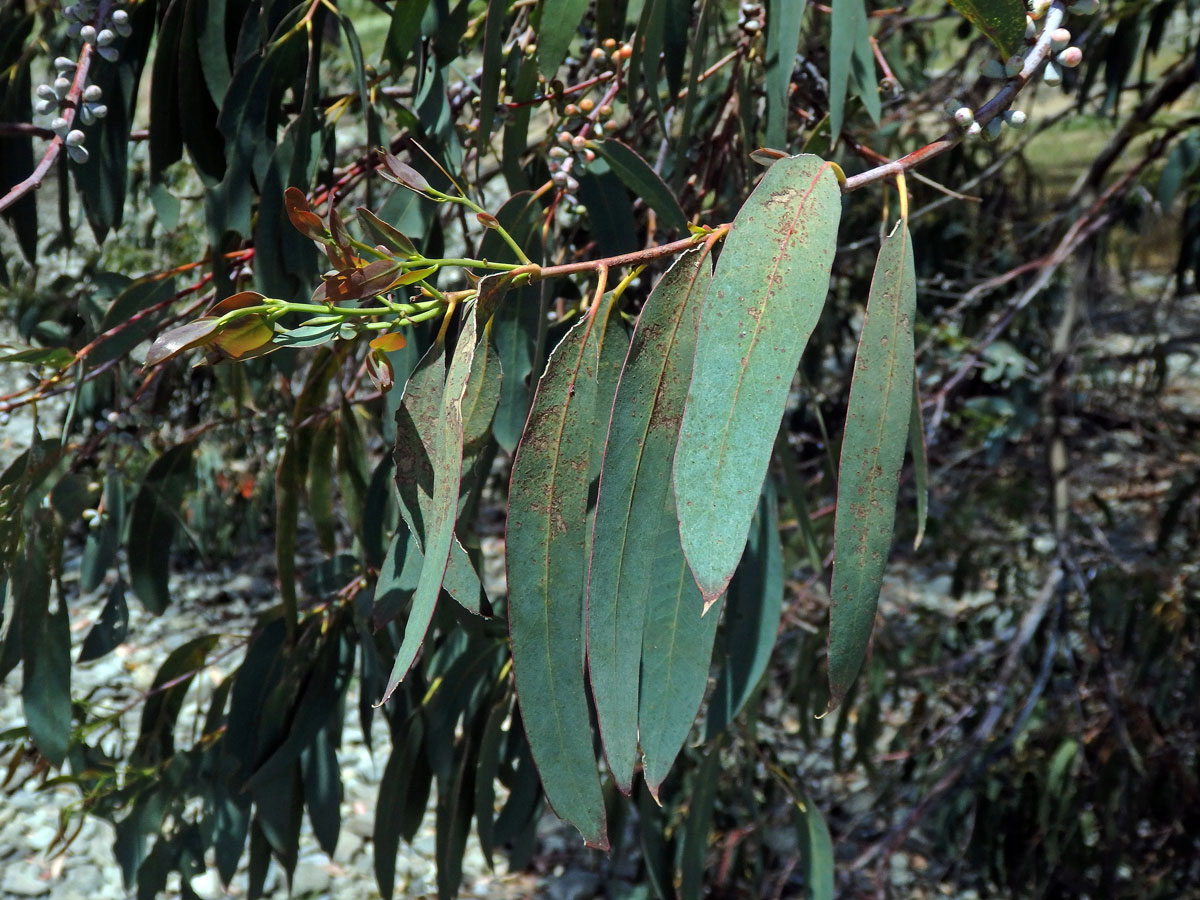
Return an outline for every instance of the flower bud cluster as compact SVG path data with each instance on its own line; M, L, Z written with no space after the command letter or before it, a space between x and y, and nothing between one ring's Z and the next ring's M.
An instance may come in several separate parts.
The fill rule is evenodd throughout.
M35 90L34 113L53 116L49 128L62 139L71 160L80 164L87 162L89 154L85 144L85 133L75 125L89 126L107 115L108 108L103 102L103 91L99 85L91 84L84 87L76 105L67 101L76 77L77 60L61 55L53 63L56 76L51 83L38 85ZM100 21L98 0L78 0L64 8L63 13L69 21L68 35L94 47L94 53L107 62L119 60L119 52L115 44L119 37L128 37L132 32L129 14L125 9L114 8Z
M1021 128L1026 122L1026 114L1019 110L1009 110L991 119L985 127L975 120L975 112L955 97L946 101L944 108L946 113L963 132L968 137L972 138L981 136L989 141L997 138L1005 125L1014 128Z

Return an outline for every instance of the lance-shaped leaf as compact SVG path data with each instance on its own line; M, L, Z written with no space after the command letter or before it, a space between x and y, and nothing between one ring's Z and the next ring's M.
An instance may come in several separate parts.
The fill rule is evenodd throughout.
M413 663L432 618L455 543L454 528L458 511L459 489L463 470L464 398L469 403L471 414L478 414L473 408L483 394L494 410L499 391L468 393L473 370L496 359L488 350L486 333L477 341L477 319L471 310L464 318L464 324L447 373L442 397L441 412L430 459L433 470L432 498L425 512L424 560L404 635L382 702L386 702Z
M289 187L284 191L285 208L292 225L301 233L313 240L324 241L328 239L324 224L318 215L313 212L306 197L302 191L295 187Z
M424 551L427 524L430 520L434 481L432 461L442 419L442 409L446 376L444 344L439 340L427 352L414 369L406 384L400 407L396 410L395 476L400 502L400 511L416 542L416 550ZM464 608L477 613L481 587L478 577L464 548L454 538L443 586Z
M647 575L655 601L648 608L642 643L642 674L639 703L639 732L643 755L643 774L649 789L657 801L660 788L691 729L706 688L720 608L705 604L684 560L671 549L656 560Z
M589 5L587 0L544 0L542 8L538 41L538 58L539 68L547 80L551 80L566 57L571 42Z
M880 107L877 84L874 74L874 61L870 43L869 24L864 0L841 0L832 6L831 26L829 101L830 136L832 144L837 144L844 118L846 96L851 83L874 121L879 121Z
M627 145L617 140L603 140L594 143L596 153L608 162L611 168L625 185L657 213L662 224L669 228L684 232L687 228L687 219L677 199L662 179L646 161Z
M735 719L754 691L768 665L781 618L784 589L784 571L778 523L776 494L772 481L768 477L753 525L745 554L731 583L727 597L724 634L725 661L708 708L706 738L711 740Z
M616 392L601 471L592 542L587 598L588 650L590 680L606 756L618 788L628 795L637 758L639 685L643 628L650 604L660 602L648 573L673 551L677 564L683 563L671 484L671 468L692 365L699 308L711 277L711 263L698 251L685 255L660 280L641 311Z
M576 324L553 351L536 391L526 430L515 455L510 484L506 547L510 629L516 686L526 734L548 801L559 816L580 830L588 844L607 849L604 803L600 786L584 684L583 609L588 537L587 510L590 465L597 420L611 408L610 401L597 403L597 381L603 343L610 335L611 294L595 311Z
M829 642L830 710L838 705L857 675L867 649L884 570L892 541L898 480L910 425L914 364L913 322L916 294L912 241L902 221L883 242L877 260L855 362L840 463L836 513Z
M382 246L390 252L402 255L407 258L416 255L417 251L411 240L396 228L381 219L368 209L364 207L357 207L358 221L367 236L376 244Z
M831 166L812 155L781 159L770 168L736 217L705 299L699 327L694 368L674 464L674 482L683 549L708 605L726 589L742 554L794 373L821 311L828 288L841 204L839 187Z
M914 373L912 406L909 430L909 451L913 461L913 476L916 501L917 524L914 538L913 549L919 549L923 539L926 527L928 510L928 460L920 395L918 382Z
M950 4L977 29L989 38L1006 59L1022 50L1025 32L1026 4L1021 0L949 0Z

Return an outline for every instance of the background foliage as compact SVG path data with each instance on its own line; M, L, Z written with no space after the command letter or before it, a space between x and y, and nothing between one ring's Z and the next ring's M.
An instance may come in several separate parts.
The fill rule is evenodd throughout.
M414 294L404 341L371 346L365 322L303 321L303 303L368 298L350 238L429 260L523 261L486 216L494 216L523 255L547 267L633 252L734 220L762 173L754 149L817 153L853 175L926 144L945 130L947 97L975 110L999 87L977 74L996 46L942 3L902 5L542 0L395 0L390 4L165 0L130 4L118 60L90 60L108 114L86 128L86 162L58 158L42 190L4 208L5 364L17 379L0 403L14 446L0 484L4 594L0 676L19 680L27 723L3 735L15 772L77 783L79 813L113 820L125 881L151 897L175 870L190 878L212 865L227 882L248 853L252 897L272 864L294 868L305 810L320 844L331 851L339 828L338 742L347 707L386 719L391 739L374 837L380 891L391 896L395 856L436 794L440 893L455 893L467 831L520 866L533 855L543 796L514 692L507 595L496 577L514 453L552 348L566 357L596 285L594 269L511 288L488 321L472 311L438 330L444 303ZM608 825L588 837L640 862L639 879L660 896L829 894L837 855L839 896L886 888L901 851L923 881L1025 896L1177 896L1197 888L1197 677L1196 278L1200 245L1200 122L1186 110L1198 72L1196 12L1183 2L1107 3L1098 17L1069 19L1084 65L1019 95L1028 126L930 158L910 178L918 393L925 416L900 485L897 543L906 548L929 510L921 552L899 552L864 670L837 711L826 716L827 564L861 316L885 219L896 219L895 191L873 186L843 198L828 295L800 365L746 549L723 604L705 713L674 767L630 760L612 769L589 802ZM71 671L127 642L128 600L168 615L179 576L198 567L242 566L271 553L280 590L250 635L195 634L164 659L131 734L118 711L71 693ZM38 86L81 51L57 5L23 0L0 11L0 180L6 188L29 176L54 125L32 115ZM656 259L628 283L614 269L596 319L596 373L565 385L549 408L581 407L580 388L613 395L633 323L670 260ZM221 364L200 367L175 328L255 303L244 291L290 303L275 352L257 359L262 332L185 332ZM232 655L241 665L208 695L194 723L180 715L208 660ZM451 495L418 463L457 446L460 482ZM442 296L472 287L463 267L441 266L424 281ZM390 184L385 175L456 196L450 177L484 213ZM449 562L438 584L421 563L434 522ZM332 236L325 259L301 229L311 208ZM143 369L150 340L174 333L164 364ZM493 352L505 379L468 379ZM464 379L454 410L440 405L453 377ZM408 675L378 709L394 664ZM381 145L405 168L376 168ZM93 624L74 652L72 625Z

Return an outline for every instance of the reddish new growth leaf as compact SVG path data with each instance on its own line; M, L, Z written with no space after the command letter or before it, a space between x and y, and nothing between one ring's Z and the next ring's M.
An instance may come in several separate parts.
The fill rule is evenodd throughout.
M303 192L295 187L288 187L285 192L285 205L289 219L296 229L310 239L323 242L327 240L327 236L325 227L319 216L312 211L308 201Z
M418 193L426 194L430 191L431 187L426 179L412 167L402 162L392 154L386 151L380 150L378 155L385 166L378 171L384 178Z

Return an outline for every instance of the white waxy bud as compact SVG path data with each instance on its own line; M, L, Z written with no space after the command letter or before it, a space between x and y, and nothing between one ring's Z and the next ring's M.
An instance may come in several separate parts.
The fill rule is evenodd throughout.
M1091 15L1098 11L1099 7L1099 0L1078 0L1068 8L1071 13L1086 16Z
M1018 55L1014 55L1007 60L1004 66L1006 77L1014 77L1020 74L1024 67L1024 60L1022 56Z
M979 68L980 73L983 77L991 79L1002 79L1007 78L1004 64L998 60L993 58L989 58L982 63Z
M581 150L585 148L587 139L581 135L575 135L572 141L572 146L577 150Z
M1056 56L1056 60L1060 65L1066 68L1074 68L1080 65L1082 61L1082 50L1078 47L1068 47Z
M83 93L83 99L88 102L97 102L102 99L103 91L99 85L93 84L86 87Z
M98 55L103 59L109 62L116 62L120 57L119 51L113 46L109 46L105 47L99 47L97 50Z
M112 44L116 38L115 32L109 29L104 29L99 31L96 38L97 44L102 47Z
M973 122L966 132L967 137L971 138L978 137L982 130L982 126L977 122Z
M86 126L94 124L95 120L95 116L90 105L84 104L79 110L78 117L82 124Z
M985 140L994 140L999 137L1004 123L1003 118L997 117L989 121L984 128L983 133Z
M76 66L76 61L64 56L59 56L54 61L55 69L59 72L66 72L73 71Z
M1025 40L1031 42L1036 39L1037 29L1036 23L1028 14L1026 17L1026 21Z
M570 144L573 140L573 135L567 131L563 131L558 134L557 139L558 143L564 145Z
M65 118L61 117L57 117L52 121L50 126L51 130L61 137L65 135L69 129L69 124Z
M82 146L85 140L85 135L83 131L78 129L73 129L66 134L64 140L68 147L75 147Z
M72 80L60 75L53 83L53 92L58 99L64 99L70 90Z
M1059 86L1062 82L1062 75L1060 69L1051 62L1047 64L1043 73L1043 81L1050 86Z
M94 43L97 36L97 32L94 26L89 24L82 27L80 31L80 38L86 43Z
M579 188L579 182L573 177L568 175L566 182L567 190L573 193L577 192Z
M566 171L560 169L552 174L552 180L555 185L562 187L566 185L568 177L568 175Z
M590 149L585 149L584 154L584 158L586 162L590 163L595 160L595 152Z
M43 99L55 100L58 99L54 90L49 84L39 84L35 90L35 94L38 98Z
M128 21L121 23L114 23L114 29L119 36L124 37L129 37L133 31L132 25Z
M42 98L34 101L33 108L36 114L43 115L48 114L56 109L58 105L58 100L52 97L50 98Z
M107 115L108 109L105 104L88 104L85 108L97 119L102 119Z
M121 26L119 25L129 24L129 15L127 11L120 9L113 11L111 16L111 20L114 25Z
M557 146L550 148L548 154L551 159L563 159L569 156L569 153L562 147Z
M85 509L82 513L82 519L89 522L99 517L99 513L97 509L92 508L90 509Z
M72 161L78 164L83 164L87 162L89 158L89 154L86 148L82 146L68 146L67 151L69 156Z
M1021 128L1026 123L1027 119L1026 112L1019 110L1007 110L1004 114L1004 121L1010 126L1014 128Z
M1059 51L1065 48L1069 45L1071 38L1071 32L1066 28L1060 27L1051 32L1051 46L1054 51Z
M957 125L962 128L968 128L975 122L973 111L968 107L963 106L956 110L953 115L954 120Z

